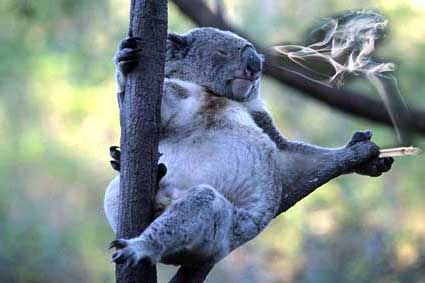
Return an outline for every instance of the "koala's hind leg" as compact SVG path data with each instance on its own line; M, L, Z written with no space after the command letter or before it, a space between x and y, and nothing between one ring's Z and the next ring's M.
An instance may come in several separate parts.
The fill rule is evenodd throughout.
M212 187L208 185L201 185L189 190L186 196L171 205L157 218L148 227L139 237L127 240L121 239L112 242L111 247L117 248L111 259L117 263L124 263L131 266L135 266L141 261L153 263L159 262L182 265L181 270L177 273L172 282L203 282L188 277L193 267L200 263L204 263L195 274L197 278L206 277L212 266L231 251L257 235L274 215L272 209L266 218L264 213L253 214L247 209L236 207Z
M180 262L180 257L186 254L190 259L192 254L196 254L196 261L204 261L208 260L217 261L229 252L229 232L231 227L233 212L233 208L232 204L213 188L207 185L201 185L189 190L184 198L176 202L169 207L157 218L147 228L139 237L127 240L117 240L111 243L111 247L118 248L111 258L117 263L126 263L130 265L137 265L138 262L143 260L155 263L159 261L175 261Z

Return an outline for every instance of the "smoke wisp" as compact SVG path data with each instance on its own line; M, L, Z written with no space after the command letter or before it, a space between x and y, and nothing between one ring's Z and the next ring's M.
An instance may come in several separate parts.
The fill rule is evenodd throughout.
M392 74L396 66L390 62L377 62L372 59L376 44L386 36L388 21L381 15L372 11L352 11L337 16L325 19L315 28L310 32L306 45L287 45L275 46L273 49L303 69L297 73L314 81L332 87L341 87L344 83L348 74L366 78L372 85L380 96L393 123L399 142L403 139L400 131L403 122L406 118L408 111L399 91L396 77ZM328 70L323 71L324 64ZM318 66L322 67L321 71Z

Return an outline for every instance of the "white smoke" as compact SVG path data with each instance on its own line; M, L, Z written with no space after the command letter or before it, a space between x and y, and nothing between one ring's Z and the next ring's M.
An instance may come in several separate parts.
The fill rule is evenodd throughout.
M375 62L372 58L376 42L385 37L388 21L381 15L372 11L354 11L323 20L309 35L309 40L306 46L296 45L285 45L273 47L277 52L303 68L304 72L299 74L311 80L330 86L342 86L347 74L365 77L375 88L381 97L394 125L397 136L400 142L400 119L391 102L391 96L395 93L389 93L384 85L389 82L397 87L397 81L392 73L395 69L395 64L388 62ZM325 64L331 67L332 72L318 72L316 66ZM396 93L406 111L405 105L396 87L391 91Z

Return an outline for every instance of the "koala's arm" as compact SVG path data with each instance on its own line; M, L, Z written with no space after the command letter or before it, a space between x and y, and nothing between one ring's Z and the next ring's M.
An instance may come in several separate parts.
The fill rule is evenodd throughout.
M255 110L257 111L250 111L250 113L252 117L257 125L259 127L263 130L276 145L278 149L282 150L288 147L288 146L290 142L284 137L281 134L275 126L272 119L270 115L267 111Z
M255 122L270 138L276 145L282 154L289 172L285 173L285 183L280 206L277 215L287 210L316 189L332 179L344 174L355 173L374 177L379 176L390 169L394 160L391 158L378 158L380 148L370 141L372 134L369 132L356 132L346 146L336 149L331 149L323 148L299 142L290 141L281 135L277 128L276 128L270 115L260 103L254 102L246 104Z
M136 67L138 63L138 52L141 50L137 47L140 44L141 38L137 37L130 37L123 40L119 43L118 49L114 56L113 60L116 68L115 72L115 76L117 84L117 94L118 102L120 117L120 124L123 125L124 117L123 105L125 94L126 77L128 73Z
M379 147L370 140L372 136L371 132L356 132L346 146L334 149L329 149L317 147L296 142L288 142L287 148L281 151L283 161L289 172L283 172L284 176L287 176L281 198L280 206L276 216L287 210L299 201L311 193L317 188L331 180L341 175L354 172L365 175L376 177L389 170L394 160L391 158L379 158Z

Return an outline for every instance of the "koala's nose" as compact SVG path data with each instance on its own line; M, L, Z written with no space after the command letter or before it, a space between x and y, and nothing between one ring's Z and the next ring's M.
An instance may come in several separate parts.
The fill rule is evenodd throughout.
M261 74L262 70L262 62L261 58L252 46L247 46L243 49L242 53L242 57L244 70L244 74L247 78L251 80L255 80L259 78Z

